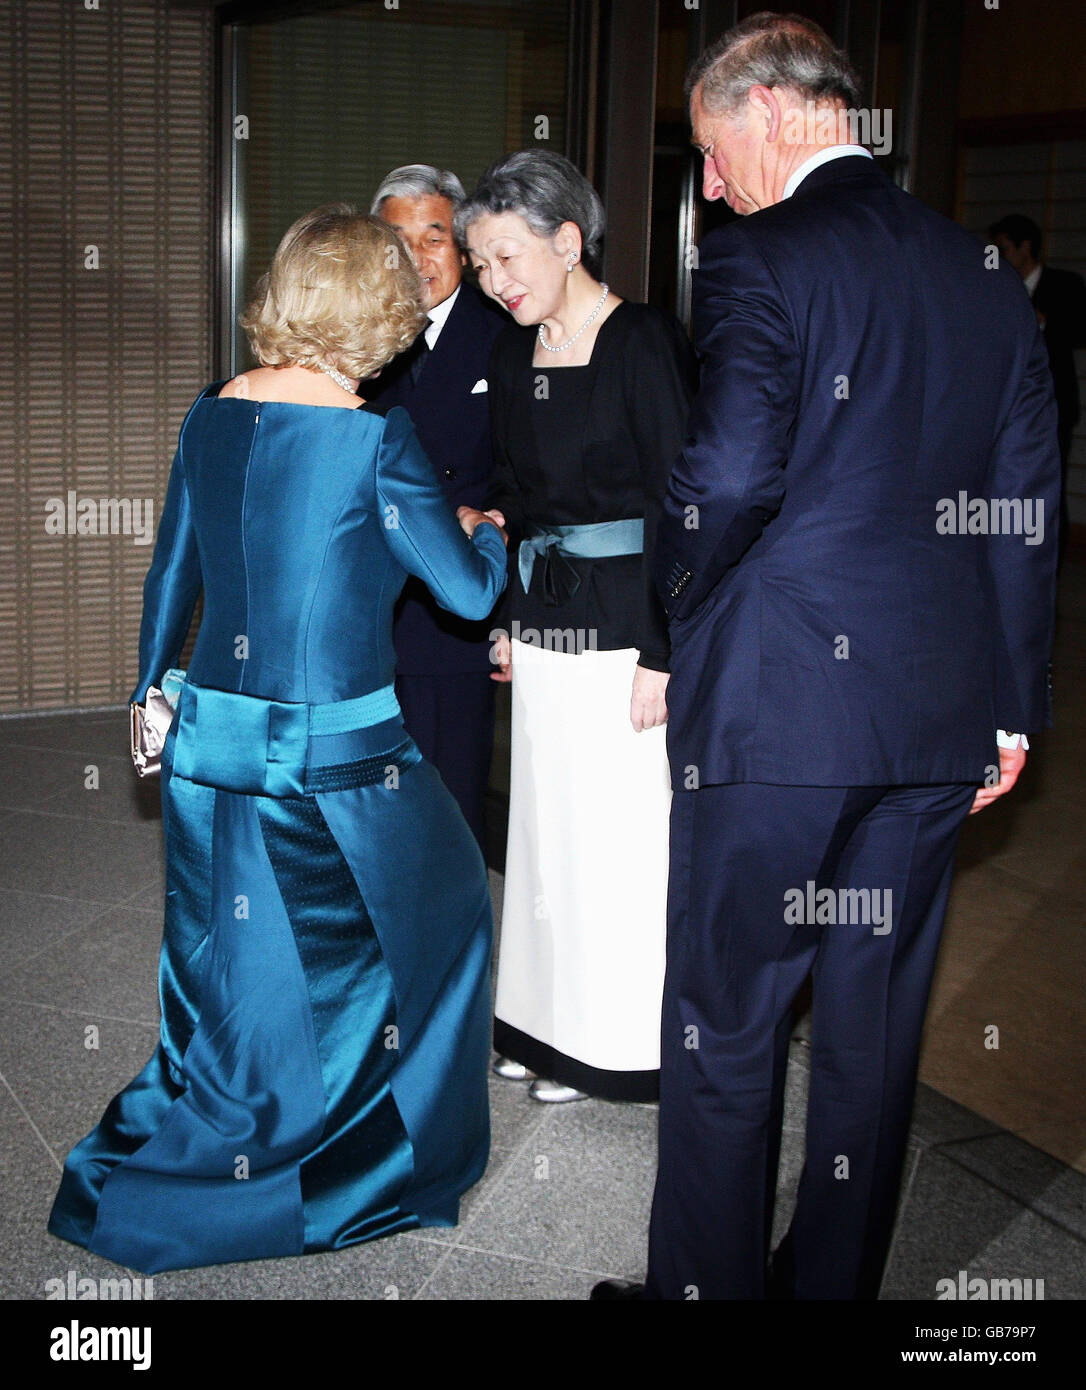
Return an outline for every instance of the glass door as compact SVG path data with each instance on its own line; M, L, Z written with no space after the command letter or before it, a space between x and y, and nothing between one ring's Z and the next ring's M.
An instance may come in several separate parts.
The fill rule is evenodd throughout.
M326 201L347 201L365 212L384 174L401 165L422 161L455 172L469 190L487 165L507 152L537 144L566 153L570 126L573 3L569 0L485 0L481 3L417 0L401 9L378 0L336 5L233 4L224 8L220 34L220 201L221 209L219 370L225 377L252 364L237 319L284 231L300 214Z

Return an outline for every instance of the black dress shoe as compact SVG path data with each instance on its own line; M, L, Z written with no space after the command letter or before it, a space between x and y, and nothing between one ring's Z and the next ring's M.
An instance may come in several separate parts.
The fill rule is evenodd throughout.
M596 1284L589 1295L590 1301L609 1300L643 1300L645 1284L616 1279L609 1279Z

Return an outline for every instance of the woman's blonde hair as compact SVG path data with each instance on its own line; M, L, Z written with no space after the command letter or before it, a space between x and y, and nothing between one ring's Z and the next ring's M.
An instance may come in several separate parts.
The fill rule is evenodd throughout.
M367 379L412 343L426 320L421 301L422 283L401 241L387 225L343 202L321 206L298 219L286 232L267 271L258 282L254 298L239 321L260 364L271 366L291 364L316 368L321 361L351 377Z

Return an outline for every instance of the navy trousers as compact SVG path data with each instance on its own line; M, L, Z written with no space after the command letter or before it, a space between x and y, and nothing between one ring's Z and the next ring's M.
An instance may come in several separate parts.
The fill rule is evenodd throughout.
M458 804L480 846L486 856L485 802L493 745L495 710L495 685L487 672L438 675L397 674L395 686L406 730L416 742L424 758L434 766Z
M915 1088L921 1033L940 939L957 840L977 788L965 785L845 788L727 784L674 793L672 816L667 966L663 1000L658 1173L652 1210L646 1297L661 1299L754 1299L763 1298L776 1183L793 999L810 971L814 983L806 1157L791 1228L777 1257L791 1285L784 1295L805 1299L876 1298L891 1238Z

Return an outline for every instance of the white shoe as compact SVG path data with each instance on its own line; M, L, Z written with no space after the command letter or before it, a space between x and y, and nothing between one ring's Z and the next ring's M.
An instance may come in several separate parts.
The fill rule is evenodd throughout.
M524 1065L499 1055L492 1064L492 1071L499 1076L511 1080L525 1080L533 1075Z
M538 1078L532 1082L529 1088L529 1095L537 1101L551 1103L565 1103L588 1098L588 1094L569 1086L548 1079Z

